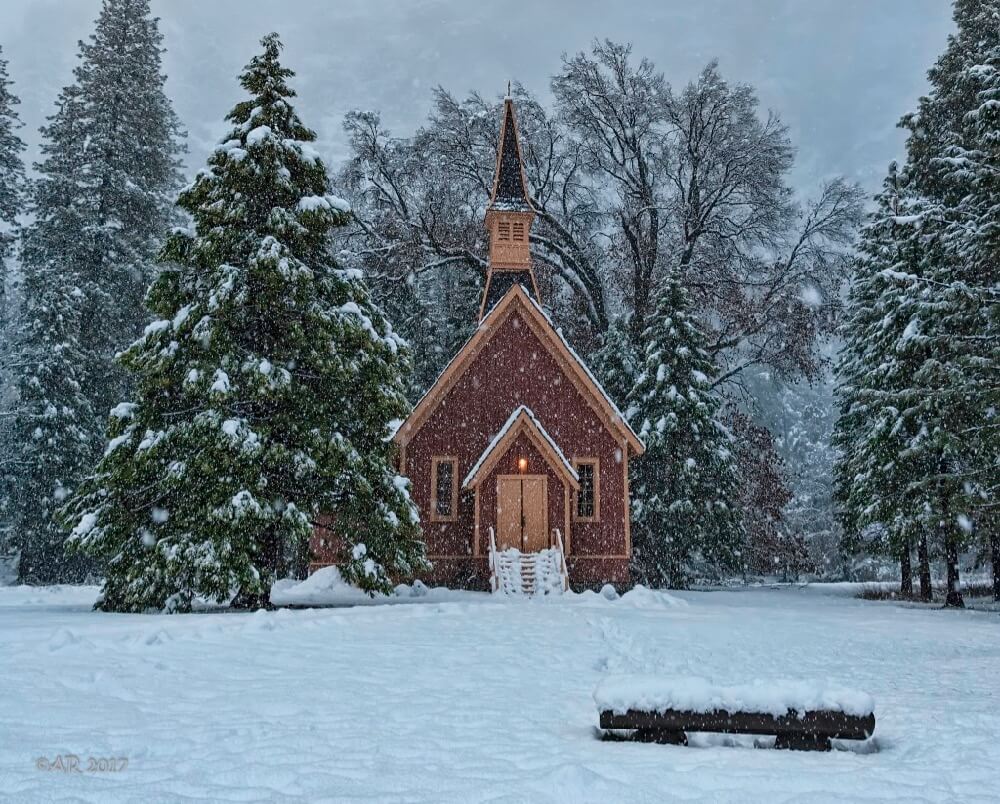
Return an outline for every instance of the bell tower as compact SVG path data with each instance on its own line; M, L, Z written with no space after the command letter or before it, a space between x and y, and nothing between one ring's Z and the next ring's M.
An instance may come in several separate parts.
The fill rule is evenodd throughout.
M531 204L523 167L515 112L512 99L509 94L504 100L494 183L485 218L485 225L489 233L489 262L479 317L480 321L514 284L520 284L530 296L539 301L537 285L532 266L529 243L530 230L536 213Z

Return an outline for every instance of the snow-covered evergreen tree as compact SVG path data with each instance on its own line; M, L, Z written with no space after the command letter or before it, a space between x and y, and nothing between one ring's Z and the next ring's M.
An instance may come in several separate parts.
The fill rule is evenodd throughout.
M82 393L79 367L86 363L86 355L79 345L80 317L80 289L65 286L66 277L59 264L34 265L23 277L22 335L28 345L17 352L19 375L15 386L20 406L5 439L17 447L0 459L4 471L0 473L0 512L8 530L7 547L19 552L18 573L19 583L81 582L85 577L90 564L79 556L69 557L64 554L65 532L53 515L96 458L93 434L99 426L88 401ZM29 253L36 247L28 240L24 252Z
M591 354L588 364L607 392L619 407L624 409L628 397L634 387L642 370L643 356L636 348L630 336L630 327L626 318L612 322L602 336L600 346Z
M70 577L58 574L71 566L56 560L43 569L35 556L61 553L58 525L51 521L53 506L75 486L99 455L104 439L104 416L126 387L126 375L114 362L114 353L135 339L148 316L141 299L155 271L154 260L174 213L169 199L178 185L178 125L163 90L159 23L150 15L149 0L105 0L90 41L82 43L73 83L62 90L54 114L43 129L43 157L31 195L32 224L22 234L23 305L13 332L12 425L4 432L0 449L15 471L4 475L11 486L6 523L17 548L22 550L21 581L54 581L78 578L84 561L76 557Z
M16 133L22 124L15 108L20 101L13 93L6 62L0 48L0 445L6 441L4 434L10 427L9 417L3 415L3 402L8 396L8 368L12 332L10 317L11 308L9 263L17 240L18 217L24 210L25 175L22 154L25 145ZM17 544L12 542L13 535L8 516L9 502L3 495L8 492L7 483L0 481L0 556L17 552ZM12 475L14 469L9 455L0 455L0 478Z
M150 0L105 0L89 41L80 43L79 62L74 71L74 84L83 105L87 144L78 157L83 160L75 195L65 199L80 209L82 230L76 234L86 245L71 257L84 286L81 343L97 362L84 368L84 392L101 417L130 390L127 375L114 361L114 355L138 336L149 317L142 299L157 270L155 259L172 220L176 220L172 202L181 181L179 157L182 151L180 126L164 90L165 78L162 69L162 39L157 18L151 15Z
M86 146L87 121L78 91L73 87L61 94L58 113L46 129L40 178L34 183L31 209L35 221L24 231L21 252L23 280L13 359L18 371L14 379L14 405L2 445L5 470L0 473L0 496L11 549L19 551L19 579L23 584L81 580L88 564L80 559L63 559L65 533L52 516L99 455L99 424L82 389L82 375L93 363L93 356L80 344L85 293L73 257L87 247L82 237L85 227L79 206L73 203L85 169L81 156Z
M909 454L922 456L932 470L922 476L914 475L915 494L924 502L924 524L936 534L948 567L948 604L962 605L958 574L958 556L974 531L977 517L985 524L996 505L998 457L996 431L998 357L995 297L998 279L996 252L996 195L998 100L996 71L1000 63L1000 0L956 0L954 10L956 30L949 38L947 48L929 72L931 91L920 100L917 113L906 117L908 167L921 200L920 229L914 238L923 250L921 268L913 275L896 276L902 292L912 301L907 348L920 361L903 402L911 417L920 422L920 430L906 447Z
M139 383L137 399L113 410L110 442L95 475L66 509L75 526L70 540L76 548L108 561L102 606L108 610L188 609L194 596L264 606L286 555L306 543L317 514L328 513L344 542L341 569L346 579L368 590L388 590L391 578L424 567L417 515L404 482L391 468L390 423L406 414L404 375L409 363L408 350L373 303L360 273L335 266L329 234L349 218L345 203L330 194L326 169L309 144L316 138L291 107L290 71L279 63L280 40L272 33L240 78L248 96L227 117L233 128L178 203L194 217L195 231L174 233L164 252L174 266L161 273L147 296L156 319L121 358Z
M949 207L943 241L948 257L930 277L935 281L934 304L926 307L934 327L928 327L927 337L932 339L937 351L947 356L937 378L937 396L952 415L945 420L951 427L951 437L961 444L963 491L972 492L967 511L956 512L961 529L978 538L980 552L992 562L994 595L1000 601L1000 388L1000 43L995 34L1000 24L1000 2L987 9L986 23L993 26L992 45L981 62L967 67L963 82L975 89L974 108L963 117L962 144L951 149L948 159L941 160L941 180L955 200Z
M23 211L25 183L25 176L22 155L25 145L16 132L22 125L15 107L21 102L13 92L6 61L2 57L2 48L0 48L0 343L6 344L9 315L7 260L12 256L17 237L16 232L19 214ZM0 365L3 364L4 345L0 345ZM0 374L0 393L4 387L3 376Z
M633 544L634 568L639 581L656 586L686 584L694 569L732 570L738 565L745 535L738 508L739 494L731 437L718 418L720 404L710 385L717 372L704 347L704 337L689 310L686 294L675 275L670 275L664 282L645 339L647 343L644 368L629 398L628 418L646 445L646 452L636 463L633 484Z
M887 552L908 567L911 548L922 532L919 500L912 495L913 475L933 471L927 456L907 449L922 428L922 423L907 410L902 396L910 387L921 358L907 345L915 331L910 322L914 303L906 287L893 280L892 275L919 271L924 252L916 239L919 203L910 196L907 181L893 162L861 238L843 328L844 345L838 366L840 414L834 433L834 442L841 454L836 468L837 488L848 551ZM872 533L882 534L883 540L872 542Z
M892 175L865 235L847 328L847 346L841 368L844 401L836 439L844 454L838 472L838 491L849 532L859 534L877 524L902 563L905 592L911 542L918 538L923 593L929 594L928 539L948 567L948 605L962 605L958 568L959 555L980 523L990 542L1000 460L996 436L1000 348L996 323L997 236L1000 100L1000 0L957 0L954 9L956 31L929 74L931 90L901 125L908 129L905 206Z

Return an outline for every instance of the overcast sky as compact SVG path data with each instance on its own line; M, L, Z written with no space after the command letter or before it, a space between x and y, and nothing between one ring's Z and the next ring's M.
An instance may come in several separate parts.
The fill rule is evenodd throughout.
M378 109L394 133L408 134L427 116L431 87L440 84L459 94L473 89L500 94L509 77L547 98L549 78L559 67L561 54L587 48L594 36L634 42L636 55L649 57L675 86L683 85L714 57L727 80L749 82L757 88L762 104L777 111L788 125L799 156L793 181L807 194L824 177L842 173L875 188L888 161L899 156L903 138L894 126L926 88L926 70L943 48L951 24L948 0L595 0L538 0L533 3L486 2L482 0L153 0L165 37L168 91L189 134L189 169L200 168L210 147L224 131L223 116L241 96L234 77L256 51L261 35L276 29L285 41L285 63L296 71L300 114L319 134L321 151L334 166L345 156L341 117L351 108ZM51 112L59 88L70 81L78 39L88 36L100 6L99 0L2 0L0 38L19 96L31 158L37 155L37 128Z

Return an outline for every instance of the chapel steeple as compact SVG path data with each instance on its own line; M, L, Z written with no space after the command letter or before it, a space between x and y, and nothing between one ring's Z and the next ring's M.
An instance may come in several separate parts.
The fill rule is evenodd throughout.
M485 217L485 224L489 232L489 262L479 317L480 321L514 284L519 283L538 302L539 296L532 266L529 243L530 229L536 213L531 204L524 168L513 101L509 94L504 100L494 182Z

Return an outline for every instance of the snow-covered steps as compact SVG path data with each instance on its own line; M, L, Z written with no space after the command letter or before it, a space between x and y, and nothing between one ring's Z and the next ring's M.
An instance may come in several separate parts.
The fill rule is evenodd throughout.
M495 554L493 573L494 580L493 589L494 593L509 595L558 594L564 591L561 569L561 557L554 547L535 553L523 553L513 548Z
M496 548L494 535L491 528L490 541L491 591L495 594L514 596L526 596L560 594L568 590L568 575L561 537L557 530L554 535L554 546L532 553L524 553L513 547L499 552Z

